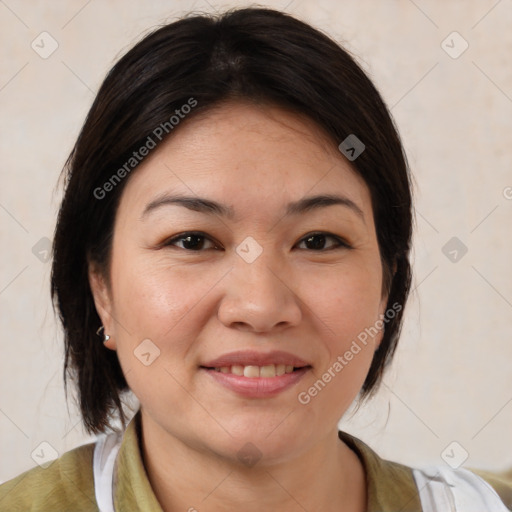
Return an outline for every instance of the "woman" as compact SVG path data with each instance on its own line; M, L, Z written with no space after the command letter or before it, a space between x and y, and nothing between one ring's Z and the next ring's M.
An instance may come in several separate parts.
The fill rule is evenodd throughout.
M54 239L52 291L65 330L66 374L76 380L84 424L89 433L106 433L118 416L126 427L122 397L132 390L141 407L125 429L65 454L46 469L33 469L0 487L1 510L280 510L371 511L470 510L506 511L512 502L512 485L505 475L481 478L468 471L419 471L381 459L361 441L337 430L337 422L356 398L363 400L375 391L396 347L410 283L411 196L408 171L400 140L380 95L351 57L329 38L290 16L267 9L241 9L213 18L195 15L163 27L142 40L114 66L99 91L67 164L67 184Z

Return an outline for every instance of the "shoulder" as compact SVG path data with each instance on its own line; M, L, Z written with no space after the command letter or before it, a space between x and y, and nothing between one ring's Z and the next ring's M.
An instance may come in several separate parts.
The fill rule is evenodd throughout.
M492 472L469 468L469 470L487 482L496 492L507 507L512 510L512 467L508 471L500 472Z
M398 510L405 512L416 512L421 509L420 499L411 468L396 462L383 459L372 449L362 441L344 432L339 431L339 438L355 451L362 463L366 474L367 486L368 508L369 512L394 512Z
M45 468L37 467L27 471L0 486L0 510L17 511L57 511L89 512L98 510L95 498L93 471L93 456L95 443L91 443L74 449L64 454Z
M443 465L414 468L381 458L368 446L360 440L340 431L338 436L358 454L366 471L367 479L368 511L390 512L400 510L406 512L416 512L420 510L451 510L454 503L462 510L512 510L512 469L501 473L486 472L469 468L462 468L454 470Z

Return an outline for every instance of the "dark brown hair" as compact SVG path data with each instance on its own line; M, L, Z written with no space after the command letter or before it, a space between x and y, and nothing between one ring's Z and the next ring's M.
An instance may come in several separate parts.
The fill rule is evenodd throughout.
M69 377L76 382L80 408L86 430L93 434L108 429L117 413L125 424L122 397L128 387L115 352L105 348L96 332L101 323L94 304L88 280L88 266L91 262L103 271L107 279L115 214L128 174L118 172L138 149L145 145L157 127L166 126L171 136L170 118L192 98L195 103L185 121L228 100L237 99L281 106L313 119L337 145L353 134L365 144L364 152L351 164L369 187L383 269L385 292L389 292L388 305L396 314L387 320L383 338L362 388L362 397L369 396L379 383L384 369L395 352L411 278L409 259L412 223L410 182L406 160L399 137L389 113L376 88L350 55L333 40L307 24L279 11L245 7L218 15L191 15L162 27L143 38L114 65L102 84L64 169L66 186L54 237L51 290L65 333L65 356L64 375L66 391ZM123 179L112 182L115 173Z

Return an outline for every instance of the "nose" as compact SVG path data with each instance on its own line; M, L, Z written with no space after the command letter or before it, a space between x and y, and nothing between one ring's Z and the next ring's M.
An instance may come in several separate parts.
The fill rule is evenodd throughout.
M258 333L273 332L282 330L299 324L302 318L301 302L292 289L292 284L281 269L275 265L271 268L267 259L262 256L252 263L247 263L241 259L238 260L224 282L225 290L218 309L218 318L227 327Z

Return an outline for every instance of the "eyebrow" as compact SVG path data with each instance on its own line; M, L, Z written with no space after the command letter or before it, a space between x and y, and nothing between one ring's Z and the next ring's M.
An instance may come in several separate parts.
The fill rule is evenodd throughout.
M175 205L182 206L190 210L202 213L219 215L231 219L235 217L234 210L230 207L209 199L191 196L171 195L164 195L150 202L145 208L141 216L141 220L151 212L161 207L169 205ZM351 210L359 216L364 222L365 218L362 209L352 200L344 196L325 194L303 198L295 202L289 203L286 210L286 215L299 215L317 209L335 205L341 205Z
M352 200L344 196L328 194L326 195L320 195L303 198L298 201L290 203L287 208L287 215L302 214L311 210L336 205L340 205L348 208L358 215L364 222L365 219L364 214L361 208Z

